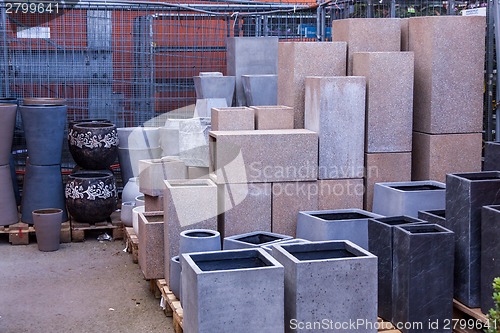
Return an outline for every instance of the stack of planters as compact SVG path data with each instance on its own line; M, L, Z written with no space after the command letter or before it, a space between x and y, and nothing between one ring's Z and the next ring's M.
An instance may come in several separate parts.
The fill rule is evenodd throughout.
M106 221L116 208L117 200L116 180L110 167L116 160L118 152L118 139L116 126L108 120L101 119L97 120L86 119L71 122L68 127L68 140L70 153L78 166L74 170L66 183L65 194L68 211L74 220L81 223L92 223Z

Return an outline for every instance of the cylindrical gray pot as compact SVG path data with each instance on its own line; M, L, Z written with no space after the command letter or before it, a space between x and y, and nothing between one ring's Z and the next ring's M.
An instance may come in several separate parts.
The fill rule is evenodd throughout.
M109 168L116 160L118 152L118 138L115 124L96 122L88 122L86 123L76 123L68 131L68 141L70 153L77 164L85 169L94 170L100 170Z
M123 183L125 184L122 191L122 196L121 198L122 202L131 201L135 201L136 196L142 195L139 188L139 178L137 177L132 177L125 183L126 179L123 179Z
M35 210L32 213L35 229L37 239L38 249L45 252L55 251L59 249L60 241L61 225L63 221L63 210L56 208L47 208L43 209Z
M26 143L31 165L56 165L61 163L61 159L64 136L64 130L66 123L67 106L62 105L24 105L19 107L22 118L23 126L26 138Z
M135 202L133 201L126 201L121 203L121 212L120 216L121 218L121 222L127 227L133 227L133 210L135 207Z
M116 182L112 172L105 170L96 170L94 171L81 171L71 174L65 188L65 194L68 211L75 220L82 223L95 223L104 221L116 210L117 200Z
M0 165L4 165L8 164L11 157L11 154L13 138L15 125L17 108L17 104L4 104L0 103Z
M67 220L66 208L61 170L60 165L40 166L31 164L31 158L28 159L26 166L23 187L23 192L21 204L21 220L26 223L33 224L32 211L49 207L59 208L63 210L63 221Z
M145 204L145 196L142 194L139 195L134 198L135 205L138 206L144 206Z
M4 226L14 224L18 222L18 214L15 196L14 193L11 175L10 169L10 165L0 165L0 203L2 210L0 217L0 226Z
M23 105L44 105L49 106L54 105L58 106L59 105L66 105L66 99L62 98L41 97L34 97L32 98L24 98L23 101Z
M170 289L179 300L180 300L181 281L181 265L179 256L176 256L171 258L170 263L170 273L169 271L170 277Z
M179 248L179 255L186 253L201 252L217 251L221 250L220 234L218 231L206 229L194 229L190 230L185 230L180 233Z

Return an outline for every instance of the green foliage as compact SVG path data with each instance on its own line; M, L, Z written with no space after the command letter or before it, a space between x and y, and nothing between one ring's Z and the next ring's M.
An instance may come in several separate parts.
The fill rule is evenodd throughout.
M493 284L493 290L494 288L493 297L495 305L493 309L490 309L488 316L489 322L489 328L484 329L485 333L500 333L500 278L495 278Z

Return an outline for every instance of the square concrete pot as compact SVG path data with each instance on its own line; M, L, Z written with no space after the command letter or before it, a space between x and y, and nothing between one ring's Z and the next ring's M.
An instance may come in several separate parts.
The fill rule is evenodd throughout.
M489 310L494 308L493 293L493 289L492 284L495 277L500 277L500 206L496 205L494 206L486 206L482 207L481 236L481 309L483 313L488 314Z
M276 243L282 241L291 239L294 237L269 232L261 231L256 231L249 233L231 236L224 238L223 249L226 250L240 249L251 248L256 248L260 247L264 245L268 245Z
M292 107L281 105L277 105L273 104L271 105L251 106L255 113L255 129L260 130L292 129L294 128L294 111Z
M312 243L309 241L304 239L294 238L292 239L281 241L267 245L262 246L261 248L265 250L270 254L272 255L273 244L274 245L278 244L283 245L295 244Z
M209 157L208 134L211 129L211 119L207 117L197 118L187 119L179 123L179 156L186 166L207 167L209 166Z
M296 238L301 238L313 241L338 240L348 240L365 249L368 249L368 219L373 218L381 218L383 216L359 209L341 209L337 210L313 211L303 211L298 213Z
M157 211L155 212L149 212L139 213L138 221L139 223L139 254L138 258L140 267L143 273L145 279L159 279L164 278L164 211Z
M394 217L389 217L373 219L368 219L368 227L369 243L368 250L378 257L378 315L387 321L391 321L392 317L392 305L393 299L392 295L393 275L393 233L396 226L425 223L426 222L412 217L404 216L398 216Z
M249 130L255 130L255 119L254 110L250 108L246 107L235 107L217 108L215 107L211 109L211 130L216 131L226 131Z
M452 332L451 326L446 327L446 321L451 322L453 309L453 277L454 255L454 232L435 224L423 224L421 225L413 225L399 226L394 229L393 256L393 313L392 322L399 323L422 323L424 327L401 330L405 333L412 332ZM437 323L437 327L429 327L429 323Z
M273 255L285 268L285 332L299 332L297 323L327 322L328 326L319 331L338 332L342 331L361 332L378 332L374 325L377 321L377 257L348 241L330 241L322 242L287 245L276 244L273 248ZM335 324L354 322L361 319L365 325L360 325L352 330L345 330L335 329Z
M433 181L415 181L413 182L402 182L376 183L374 188L373 207L373 212L385 216L399 216L403 215L415 217L418 217L418 211L423 210L436 210L445 208L445 199L446 187L444 183Z
M427 211L419 211L418 214L418 218L425 221L429 223L436 224L446 227L446 210L429 210Z
M159 159L139 160L139 189L141 193L154 197L163 195L165 187L163 180L170 179L187 179L188 177L187 168L184 163L184 162L177 158L173 157L166 157Z
M224 98L228 106L231 106L233 99L235 88L235 76L222 76L221 72L216 75L212 75L194 76L193 78L196 94L197 99Z
M284 331L284 267L263 249L247 249L245 250L212 252L188 254L183 254L181 259L182 271L181 293L182 295L184 332L188 333L209 332L228 332L249 333L262 332L275 333Z
M243 88L246 100L246 106L260 106L275 105L277 104L278 82L278 76L272 74L262 75L242 75L241 78Z
M489 172L448 174L446 185L446 228L455 232L455 279L454 284L455 290L454 297L468 307L475 308L481 305L480 297L481 245L481 210L483 206L500 204L500 172L490 171Z

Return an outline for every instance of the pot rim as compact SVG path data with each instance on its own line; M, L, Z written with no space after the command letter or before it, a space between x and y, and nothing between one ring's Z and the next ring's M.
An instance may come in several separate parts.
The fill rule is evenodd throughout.
M53 215L63 213L63 210L59 208L44 208L40 209L36 209L32 211L32 214L36 215L40 215L44 216L49 215Z

